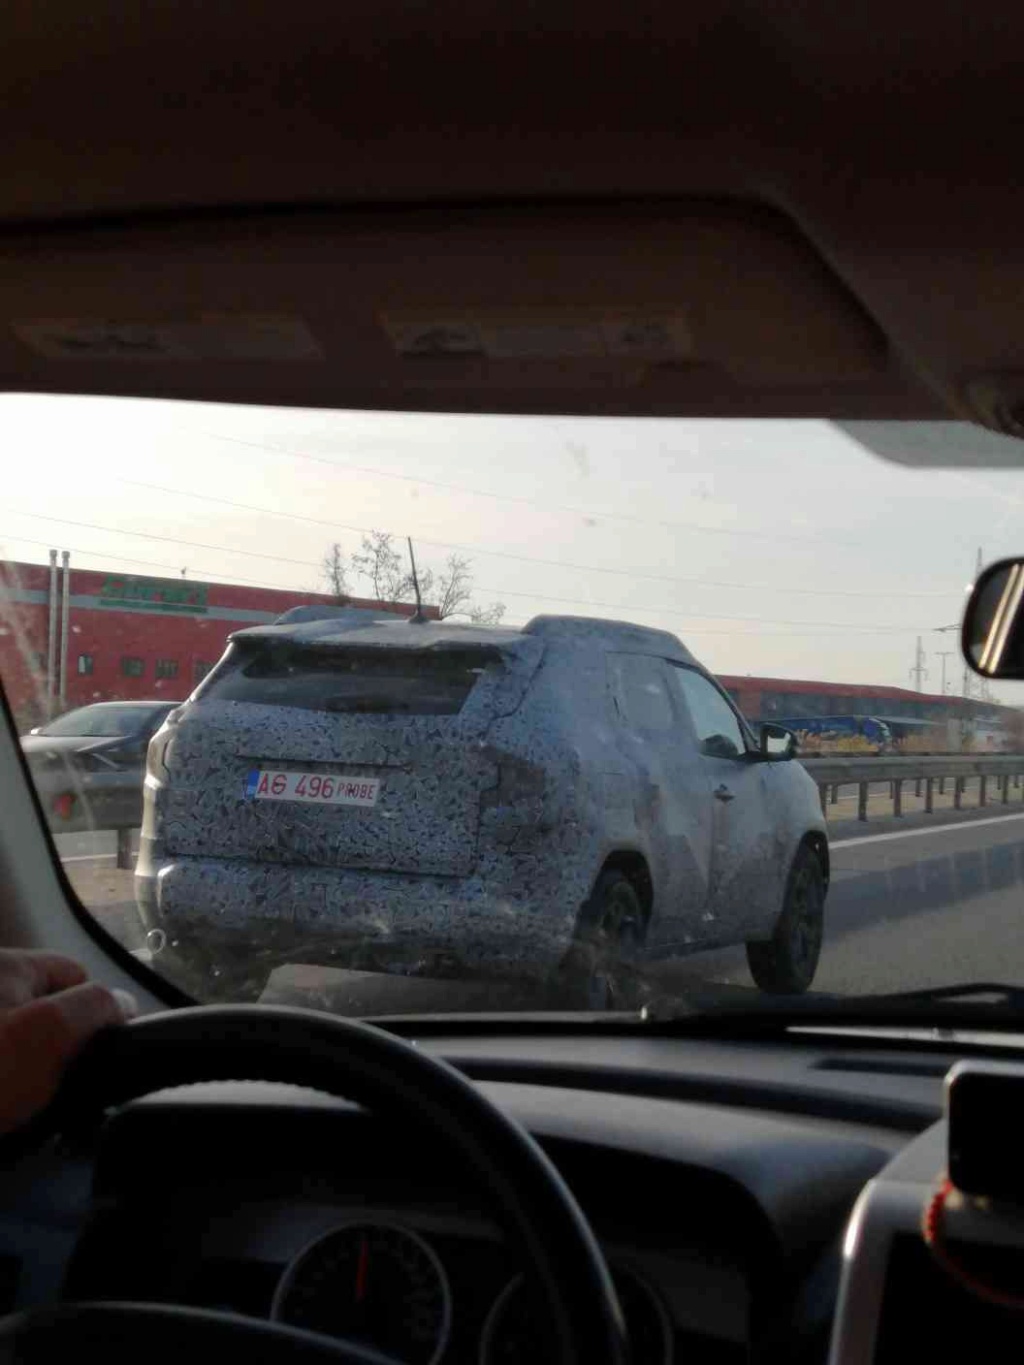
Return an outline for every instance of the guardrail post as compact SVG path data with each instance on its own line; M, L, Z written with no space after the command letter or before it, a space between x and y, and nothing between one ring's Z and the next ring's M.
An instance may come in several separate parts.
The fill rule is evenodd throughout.
M867 822L871 797L888 793L892 803L888 818L898 818L907 814L903 799L912 784L915 803L909 809L931 815L939 809L961 810L975 807L973 783L977 782L977 806L981 808L1001 802L1005 806L1011 801L1011 789L1016 788L1024 799L1024 755L939 755L899 755L856 758L808 755L801 760L814 782L823 814L835 820L838 814L829 808L843 802L842 788L856 788L858 822ZM950 804L936 802L936 792ZM970 802L964 799L970 787Z
M116 860L116 867L120 869L131 870L134 865L132 854L132 829L117 829L116 834L117 843Z

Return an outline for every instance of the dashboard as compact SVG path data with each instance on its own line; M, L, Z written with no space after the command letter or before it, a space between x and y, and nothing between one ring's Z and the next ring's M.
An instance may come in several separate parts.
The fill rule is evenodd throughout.
M545 1361L547 1336L540 1305L534 1304L527 1277L496 1236L434 1211L365 1206L349 1209L325 1205L264 1204L246 1217L244 1245L239 1240L241 1226L221 1209L207 1225L163 1227L155 1251L152 1220L147 1221L149 1255L139 1264L139 1216L124 1211L84 1237L66 1286L69 1297L177 1302L271 1318L330 1335L365 1341L408 1365L429 1365L441 1361ZM606 1246L624 1306L637 1359L661 1363L693 1356L693 1346L701 1345L700 1358L722 1362L745 1359L745 1285L733 1267L669 1261L627 1247ZM686 1293L677 1293L672 1286L680 1270L688 1271ZM702 1287L712 1302L701 1305L696 1295Z
M0 1311L59 1297L183 1303L269 1318L369 1342L408 1365L497 1365L550 1360L543 1311L534 1299L529 1268L491 1216L487 1195L413 1126L295 1086L225 1082L166 1091L126 1106L72 1144L35 1169L35 1180L0 1176ZM619 1289L637 1365L726 1365L753 1360L826 1361L840 1297L880 1316L882 1296L851 1298L842 1239L850 1217L897 1163L925 1142L919 1168L933 1177L943 1076L955 1058L948 1053L816 1037L756 1043L540 1033L489 1037L464 1033L417 1040L460 1067L537 1138L571 1187L602 1243ZM872 1353L833 1358L871 1361Z
M370 1342L408 1365L547 1359L543 1312L534 1302L528 1272L489 1215L486 1191L473 1189L426 1140L345 1105L297 1096L284 1087L198 1086L185 1100L173 1093L131 1106L108 1126L94 1167L94 1209L70 1260L63 1291L67 1297L177 1302L244 1313ZM740 1188L713 1173L626 1151L613 1153L559 1143L546 1145L587 1210L616 1277L637 1360L659 1365L674 1361L742 1362L749 1344L754 1286L772 1258L771 1231L758 1208ZM529 1098L553 1106L566 1096L543 1089Z

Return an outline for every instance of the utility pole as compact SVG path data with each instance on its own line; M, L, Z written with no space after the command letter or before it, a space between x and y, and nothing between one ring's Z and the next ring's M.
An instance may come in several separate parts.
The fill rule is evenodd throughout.
M919 634L917 640L914 665L909 671L910 676L915 680L915 691L921 692L923 678L929 674L925 664L926 656L923 647L922 638Z
M973 748L973 728L971 724L970 708L969 704L973 692L971 672L965 660L962 678L962 701L961 744L965 752ZM975 569L972 585L977 582L982 570L983 562L983 550L979 547L976 554Z
M971 673L965 661L962 678L961 702L958 709L960 714L961 744L964 744L969 726L969 702L972 696ZM974 579L971 588L980 576L983 563L983 550L979 547L976 553ZM959 632L961 628L959 621L943 627L935 628L935 633ZM945 659L943 659L943 680L945 680Z
M971 683L970 670L965 661L963 672L962 691L963 699L969 699L971 695ZM974 577L972 581L972 585L977 582L982 570L983 562L983 553L981 548L979 547L976 554L976 559Z
M945 651L935 651L935 653L941 660L941 696L947 695L947 666L946 662L947 658L955 656L956 651L943 650Z
M57 657L58 627L60 612L58 589L58 551L52 548L49 552L50 575L47 666L46 719L52 719L57 711L57 699L58 668Z
M65 550L61 552L61 614L59 660L59 710L62 714L67 705L67 660L68 648L70 592L70 552Z

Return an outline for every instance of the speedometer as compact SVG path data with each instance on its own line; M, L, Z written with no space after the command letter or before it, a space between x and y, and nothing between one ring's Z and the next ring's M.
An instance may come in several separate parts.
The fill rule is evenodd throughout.
M480 1365L520 1365L528 1360L533 1365L544 1365L555 1358L540 1306L535 1300L523 1276L519 1275L509 1282L495 1300L483 1328L479 1358ZM671 1365L673 1354L673 1333L666 1310L652 1288L636 1273L621 1266L611 1266L611 1272L626 1323L631 1359L638 1365Z
M305 1248L285 1270L271 1306L274 1319L311 1331L364 1344L411 1365L435 1365L447 1345L451 1318L451 1297L446 1275L434 1251L420 1236L400 1226L374 1222L355 1222L337 1227Z

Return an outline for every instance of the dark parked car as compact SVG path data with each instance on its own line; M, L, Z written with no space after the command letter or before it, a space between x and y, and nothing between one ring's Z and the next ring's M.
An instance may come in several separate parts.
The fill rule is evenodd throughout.
M54 832L76 832L93 828L126 829L137 827L141 822L145 759L148 741L179 702L163 700L97 703L72 710L20 737L47 819Z

